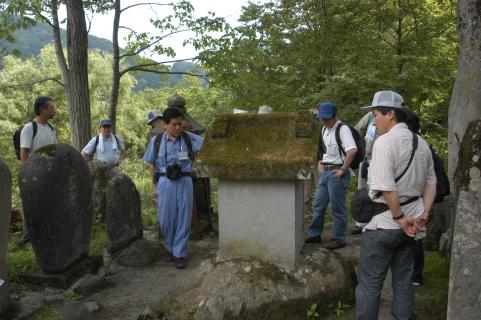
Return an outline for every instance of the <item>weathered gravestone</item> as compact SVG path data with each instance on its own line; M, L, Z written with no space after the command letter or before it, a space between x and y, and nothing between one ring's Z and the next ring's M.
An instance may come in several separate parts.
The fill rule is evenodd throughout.
M105 220L108 242L107 247L108 251L113 252L123 248L138 239L142 238L143 234L143 228L141 216L141 204L139 194L133 182L128 176L118 173L111 179L106 188L106 216Z
M448 310L448 319L457 319L462 320L473 319L481 319L481 274L478 269L481 264L480 250L481 246L481 119L470 123L464 137L459 156L459 163L455 175L455 188L456 210L454 218L454 230L452 244L449 287Z
M220 256L223 258L254 257L295 270L303 244L304 195L303 180L307 178L316 153L317 140L312 115L308 112L290 113L248 114L222 114L216 117L209 130L196 162L199 176L218 177L219 227Z
M118 174L118 168L109 166L105 162L98 160L93 160L87 162L92 178L93 187L92 194L92 198L94 210L94 216L101 221L105 221L106 209L106 195L107 185L114 175Z
M6 260L6 255L7 251L10 221L11 201L11 176L8 168L0 159L0 318L7 313L11 304L7 287L8 281L7 277L8 271Z
M88 167L79 152L67 144L57 144L43 147L32 153L20 172L19 184L25 219L27 223L32 245L41 269L47 273L58 273L64 270L88 254L93 218L93 209L91 197L92 191L91 179Z

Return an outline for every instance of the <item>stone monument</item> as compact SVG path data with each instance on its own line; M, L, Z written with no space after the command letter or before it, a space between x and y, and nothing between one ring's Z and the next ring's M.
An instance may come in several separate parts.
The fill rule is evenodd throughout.
M92 191L91 177L87 165L78 151L66 144L57 144L43 147L32 153L20 170L19 184L25 219L33 247L40 267L45 273L60 273L87 255L89 248L93 218Z
M208 131L202 148L196 162L199 176L218 177L219 236L220 246L220 254L221 258L256 257L289 269L295 269L303 243L303 214L304 210L303 191L303 180L307 178L316 153L317 139L312 115L307 110L293 113L248 114L222 114L217 117Z
M11 304L7 286L8 284L8 269L6 259L8 245L11 205L11 175L7 166L0 160L0 318L7 313Z
M143 237L143 228L141 214L141 204L140 197L135 185L129 177L123 174L118 173L111 179L106 188L106 216L105 220L107 235L107 251L113 252L123 248L135 241Z
M481 261L480 249L481 245L481 118L470 123L464 136L462 145L459 154L459 162L455 173L454 186L455 205L456 211L454 217L454 221L450 270L448 306L447 319L454 320L479 319L481 314L481 276L479 272Z

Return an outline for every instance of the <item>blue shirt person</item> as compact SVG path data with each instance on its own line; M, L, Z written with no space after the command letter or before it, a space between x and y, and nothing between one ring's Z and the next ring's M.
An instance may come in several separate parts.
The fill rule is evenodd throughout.
M84 148L81 153L82 155L87 161L92 159L92 155L96 159L105 162L107 165L112 166L119 165L124 158L125 154L125 146L120 138L119 138L112 133L112 124L110 120L106 119L100 121L99 126L100 133L99 136L92 138Z
M144 155L143 159L154 167L153 172L159 176L158 183L154 178L153 180L156 185L158 210L158 218L161 231L164 237L164 245L168 253L166 260L175 262L176 268L181 269L186 267L187 248L191 225L193 198L193 185L191 175L193 171L192 155L199 151L204 139L192 133L182 131L183 112L176 108L167 108L164 112L163 116L165 131L161 136L160 144L156 153L156 137L152 138ZM189 144L193 147L189 150Z

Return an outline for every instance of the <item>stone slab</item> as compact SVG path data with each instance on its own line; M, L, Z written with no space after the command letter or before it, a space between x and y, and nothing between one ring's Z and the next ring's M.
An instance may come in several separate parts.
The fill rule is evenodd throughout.
M219 179L218 189L219 209L219 236L220 254L221 258L255 257L291 269L295 269L303 244L303 184L302 180L254 181Z

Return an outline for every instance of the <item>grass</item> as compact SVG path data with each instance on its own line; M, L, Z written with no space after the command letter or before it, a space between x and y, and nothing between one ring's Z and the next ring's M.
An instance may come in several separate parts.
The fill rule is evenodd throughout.
M7 254L7 262L9 267L10 279L12 281L19 281L21 275L32 270L38 266L36 259L35 254L30 244L24 245L20 244L21 238L14 234L9 241L8 249Z

